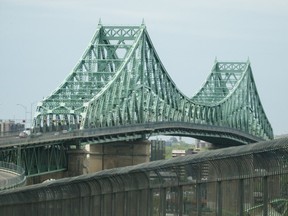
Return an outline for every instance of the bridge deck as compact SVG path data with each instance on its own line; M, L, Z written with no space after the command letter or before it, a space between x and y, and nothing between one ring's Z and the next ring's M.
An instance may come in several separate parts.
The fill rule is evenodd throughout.
M24 184L26 180L25 174L23 169L15 164L7 163L0 161L0 190L2 190L17 187Z
M70 132L61 133L57 132L43 133L42 135L25 138L11 137L6 139L2 138L0 140L0 148L10 148L19 145L35 145L51 143L58 143L62 141L79 139L84 144L93 144L109 142L112 141L108 138L115 137L113 141L131 140L162 134L163 135L170 135L187 136L199 138L203 140L211 141L216 140L218 136L221 140L223 147L228 141L230 146L252 143L262 141L262 139L235 129L217 126L203 125L179 122L161 122L159 123L150 123L133 125L99 128L95 128L84 130L77 130ZM217 144L221 145L220 140Z

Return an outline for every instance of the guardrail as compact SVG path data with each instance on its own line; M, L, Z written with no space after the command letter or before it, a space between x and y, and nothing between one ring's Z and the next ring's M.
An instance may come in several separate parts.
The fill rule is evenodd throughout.
M26 181L25 171L23 168L12 163L8 163L6 162L0 161L0 172L5 173L7 173L12 174L9 177L5 178L0 178L0 190L2 190L16 187L24 185Z
M288 137L249 145L206 151L191 155L166 160L162 160L125 167L101 171L96 173L51 181L7 191L0 192L0 215L49 215L53 216L88 215L146 216L165 215L175 215L184 216L188 215L217 216L248 216L255 215L272 216L287 215L288 211Z

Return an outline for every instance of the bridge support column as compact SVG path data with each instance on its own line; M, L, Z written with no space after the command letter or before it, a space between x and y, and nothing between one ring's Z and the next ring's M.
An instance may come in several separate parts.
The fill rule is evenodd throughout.
M89 173L99 171L101 170L114 168L127 166L134 165L142 163L149 162L150 150L150 142L147 140L138 140L136 141L126 141L106 143L104 144L90 145L90 149L88 157L88 167Z
M68 175L69 177L81 175L90 173L89 170L87 163L88 165L88 152L86 149L80 148L80 145L76 145L76 148L74 149L70 149L68 152Z
M96 172L101 170L127 166L134 165L142 163L149 162L150 152L150 142L147 140L139 140L135 141L129 141L115 142L100 144L90 145L88 149L80 148L79 144L75 144L75 149L70 149L68 153L68 171L67 173L69 177Z

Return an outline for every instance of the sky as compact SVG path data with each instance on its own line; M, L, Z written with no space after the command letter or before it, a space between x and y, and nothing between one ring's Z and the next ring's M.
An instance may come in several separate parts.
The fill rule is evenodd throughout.
M288 0L282 0L158 0L147 0L143 1L131 0L103 0L0 0L0 119L9 119L19 121L25 118L29 122L36 108L37 102L49 95L57 88L68 75L79 60L94 34L100 19L103 25L141 25L143 19L153 43L162 62L171 77L179 89L186 95L191 97L198 91L211 71L215 58L219 61L245 61L250 60L254 77L263 107L276 135L288 134L288 101L287 97L288 89Z

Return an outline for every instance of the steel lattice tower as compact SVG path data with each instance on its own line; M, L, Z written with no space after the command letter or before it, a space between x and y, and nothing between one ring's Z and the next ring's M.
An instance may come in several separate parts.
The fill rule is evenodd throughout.
M144 24L140 26L104 26L100 23L91 41L80 60L65 80L53 93L38 104L34 120L34 130L51 131L63 129L81 129L129 125L158 122L181 122L231 128L265 139L273 139L273 131L261 104L252 73L250 62L221 62L215 61L210 74L203 86L191 99L185 96L176 86L165 69L154 47Z

